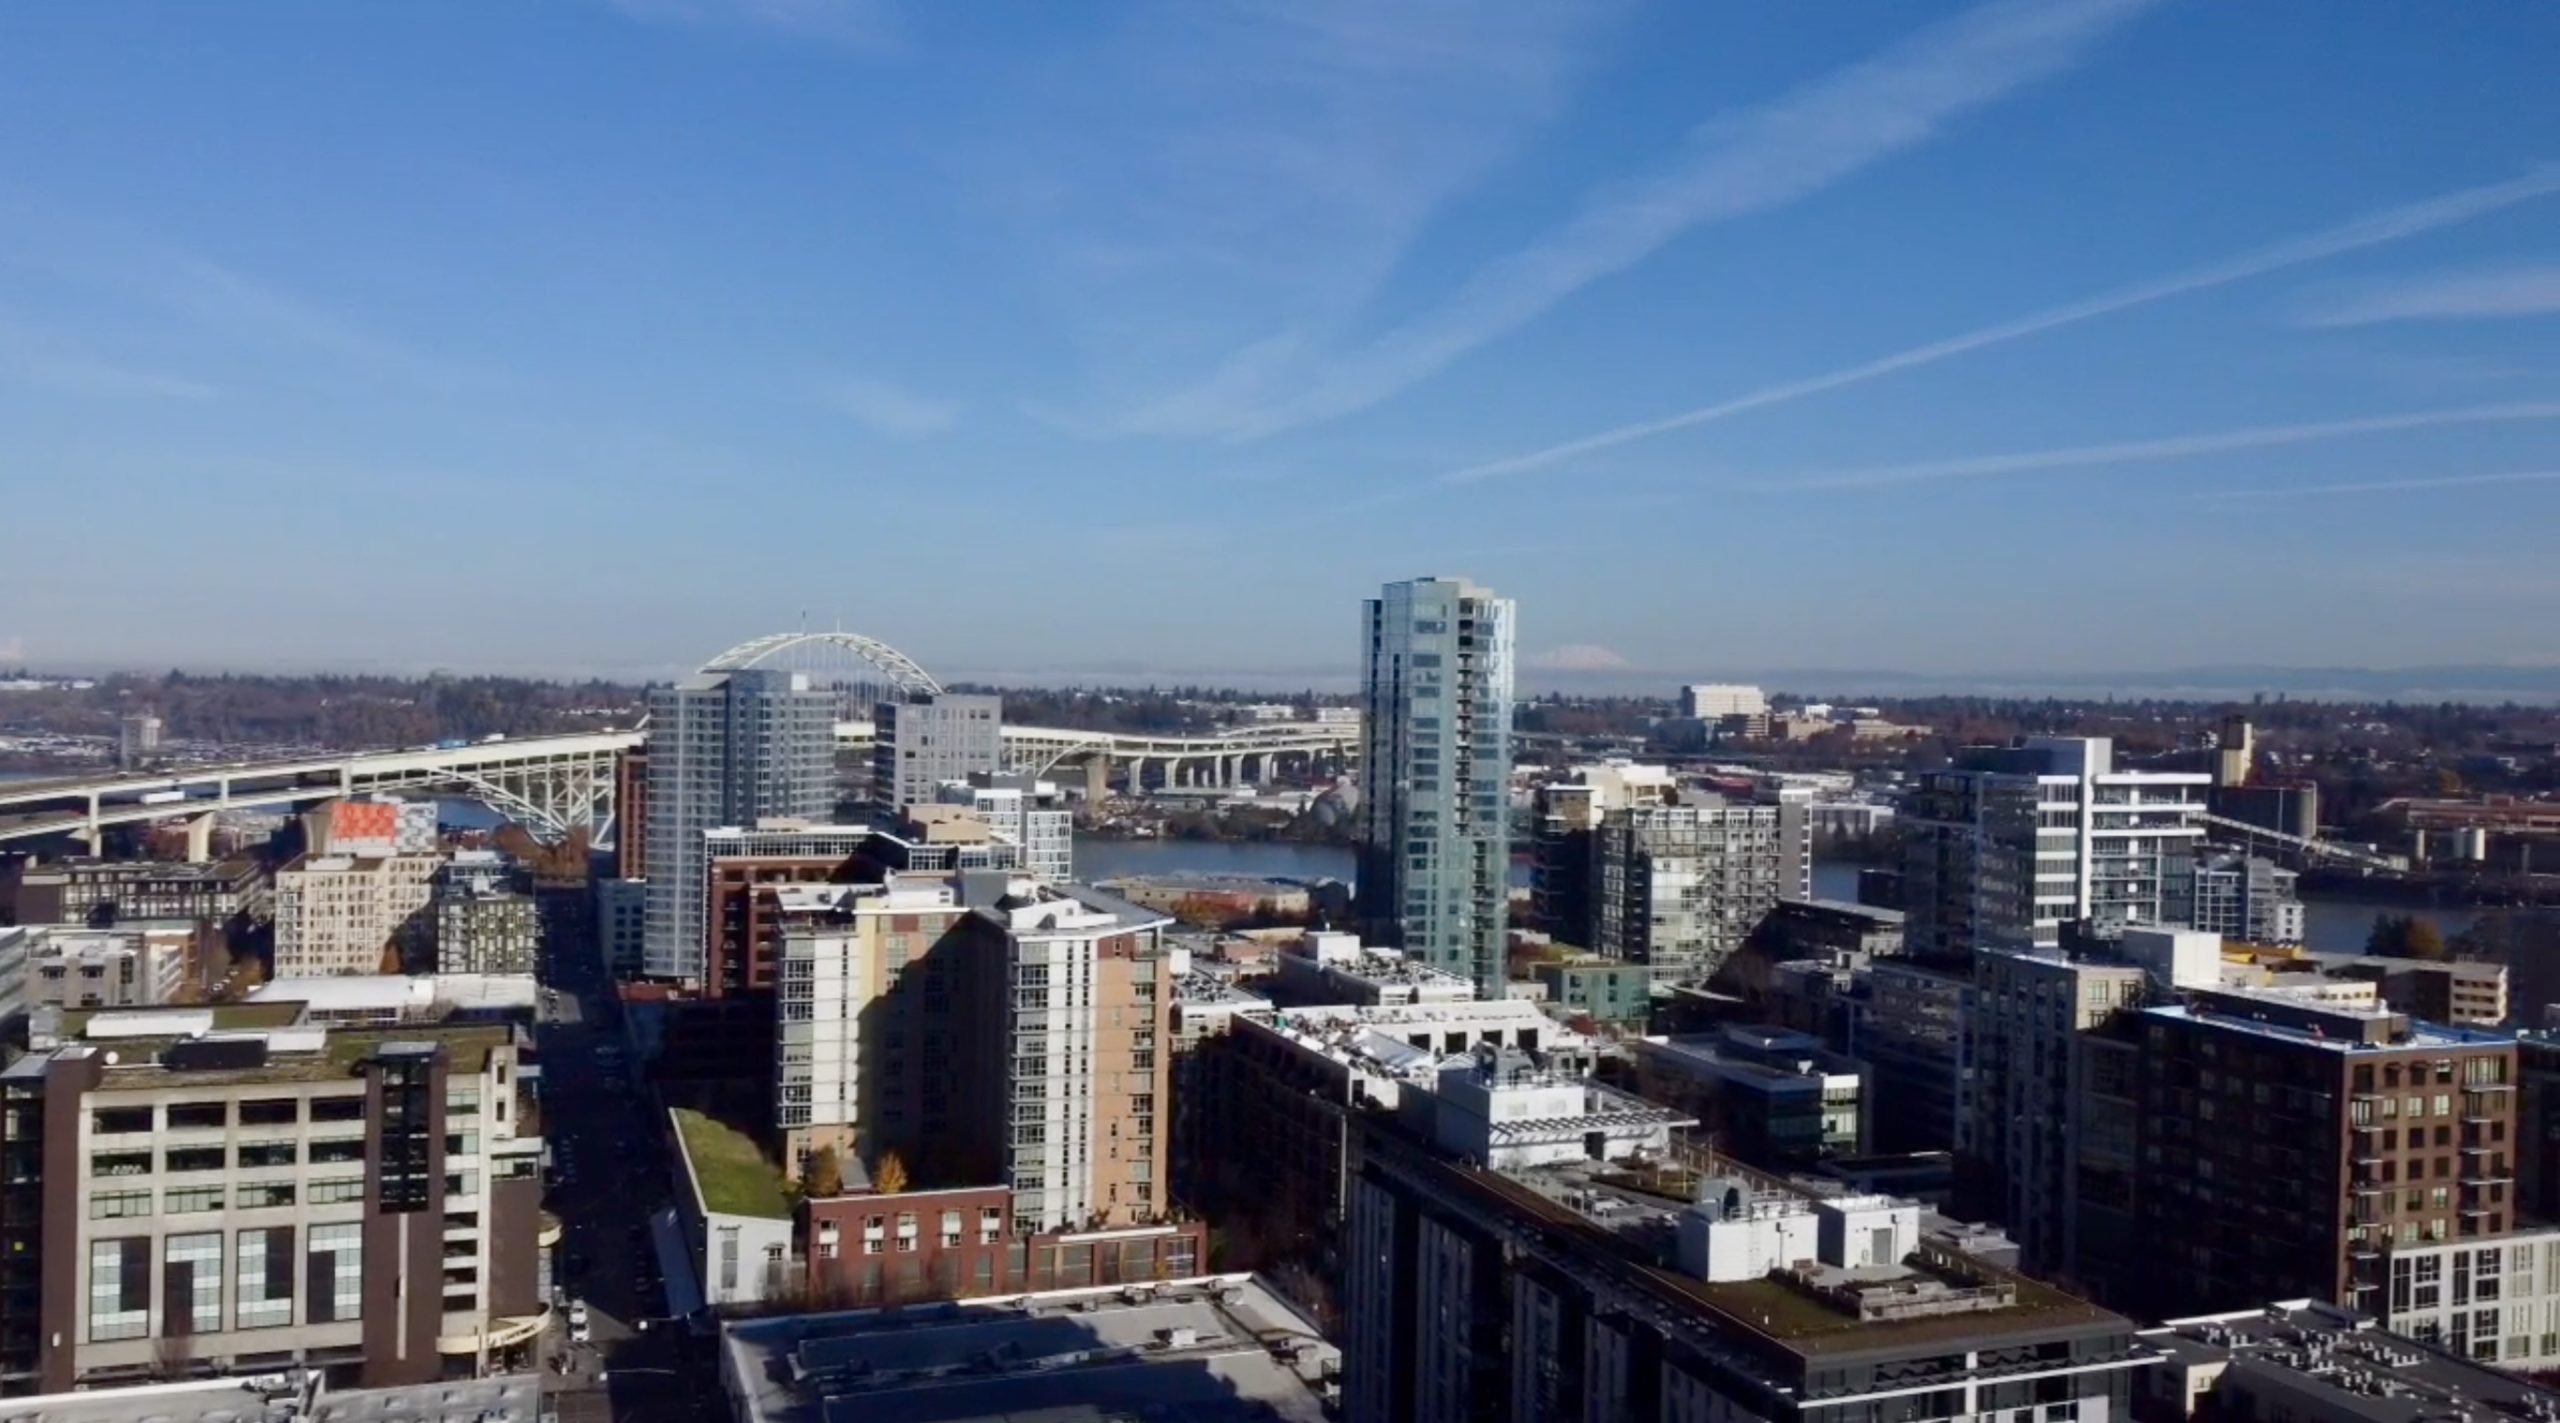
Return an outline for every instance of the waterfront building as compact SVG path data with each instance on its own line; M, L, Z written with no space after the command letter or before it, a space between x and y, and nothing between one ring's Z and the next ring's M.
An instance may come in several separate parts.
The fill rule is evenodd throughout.
M1532 909L1536 927L1564 942L1589 947L1593 930L1594 836L1604 815L1640 804L1659 804L1676 798L1679 782L1667 767L1618 761L1576 767L1563 777L1539 785L1533 795Z
M1640 804L1603 812L1593 837L1590 947L1604 957L1648 966L1660 980L1703 983L1741 946L1782 899L1810 897L1811 853L1803 815L1810 793L1787 787L1765 801L1744 802L1693 789L1683 790L1676 804Z
M2304 941L2305 908L2296 891L2297 874L2265 857L2201 846L2188 862L2170 861L2172 921L2234 939L2269 945L2298 945Z
M2104 935L2131 925L2175 924L2179 907L2170 896L2175 871L2202 835L2206 774L2117 770L2108 738L2036 737L2009 748L1978 748L1964 754L1957 769L1923 773L1900 818L1910 828L1905 860L1906 953L1940 961L1961 960L1978 948L2058 948L2063 924L2090 919Z
M996 835L1021 847L1020 867L1026 874L1057 884L1073 879L1073 816L1057 783L1029 775L1009 775L980 771L962 780L942 782L936 789L941 802L971 808Z
M1515 609L1512 602L1463 579L1427 578L1389 584L1364 606L1359 895L1362 921L1424 964L1471 978L1488 999L1503 993L1508 919L1508 798L1514 670Z
M1002 770L1001 698L990 694L930 693L878 704L874 712L873 795L878 804L892 813L936 801L939 786L952 781L966 781L975 775L994 775Z
M832 695L811 685L808 675L760 668L703 675L650 693L651 745L647 766L647 882L642 967L647 976L699 983L705 970L706 944L704 834L718 827L752 825L774 816L824 820L834 807L835 704Z

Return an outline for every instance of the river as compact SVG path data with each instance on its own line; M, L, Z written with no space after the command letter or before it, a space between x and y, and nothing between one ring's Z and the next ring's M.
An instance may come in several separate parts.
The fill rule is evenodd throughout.
M1348 846L1283 842L1218 842L1079 838L1076 849L1078 876L1090 880L1132 875L1206 874L1260 876L1299 879L1332 878L1350 881L1356 878L1355 855ZM2304 900L2307 947L2324 952L2359 952L2377 918L2385 914L2408 914L2436 925L2449 939L2469 926L2477 911L2378 904L2368 901L2307 895ZM1858 866L1847 862L1817 861L1813 888L1820 897L1854 900ZM1514 860L1512 882L1525 887L1529 879L1526 861Z

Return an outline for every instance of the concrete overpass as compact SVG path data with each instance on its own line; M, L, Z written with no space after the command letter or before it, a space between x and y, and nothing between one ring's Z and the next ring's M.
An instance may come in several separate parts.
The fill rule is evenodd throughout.
M188 817L193 847L199 849L214 814L225 810L282 808L347 796L387 792L433 793L477 799L541 837L557 840L583 827L597 844L609 843L615 815L616 770L622 755L646 745L645 717L639 727L321 756L280 763L216 765L170 772L0 784L0 841L71 834L96 847L108 827ZM1004 770L1044 774L1069 762L1084 766L1089 794L1101 793L1115 768L1125 771L1131 791L1142 790L1150 767L1166 787L1229 787L1272 778L1292 759L1311 769L1348 764L1360 751L1358 723L1263 723L1209 736L1161 736L1005 725L1000 744ZM938 694L941 685L913 659L877 639L841 630L764 636L731 648L704 666L705 673L794 666L813 655L837 665L816 675L833 687L868 687L874 700ZM866 720L839 722L838 744L849 749L872 745L875 728Z
M144 774L0 783L0 841L69 834L95 845L106 828L188 817L199 835L224 810L281 809L347 796L400 792L451 795L480 801L544 839L557 840L582 827L599 843L609 842L614 818L615 766L622 754L646 745L646 729L638 728L324 756L274 763L237 763ZM1091 780L1124 770L1134 788L1155 767L1165 787L1233 786L1271 778L1289 761L1313 766L1348 763L1359 751L1357 726L1285 722L1239 730L1229 735L1181 737L1006 726L1001 731L1005 769L1045 774L1065 764L1082 764ZM838 725L838 742L850 750L873 743L871 722L849 721Z
M616 765L623 754L645 743L645 732L635 729L487 741L392 751L352 753L273 763L234 763L147 774L0 784L0 840L71 834L94 845L105 828L189 816L198 834L223 810L284 808L347 796L399 791L447 794L478 800L544 838L559 839L582 827L603 843L612 833Z

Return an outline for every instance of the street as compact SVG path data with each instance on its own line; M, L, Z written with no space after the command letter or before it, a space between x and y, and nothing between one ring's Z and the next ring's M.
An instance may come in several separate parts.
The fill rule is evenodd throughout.
M661 1423L719 1416L718 1390L710 1375L711 1345L669 1318L648 1218L668 1203L669 1179L661 1132L621 1037L621 1018L583 894L558 889L543 893L543 996L538 1034L544 1131L552 1159L546 1208L563 1222L563 1239L553 1259L558 1326L544 1344L545 1373L563 1423ZM572 1300L584 1304L584 1329L572 1327Z

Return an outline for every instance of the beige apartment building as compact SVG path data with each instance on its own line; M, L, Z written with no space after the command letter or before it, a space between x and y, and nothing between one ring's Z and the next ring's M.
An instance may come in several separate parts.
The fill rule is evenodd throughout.
M800 1170L818 1148L835 1147L855 1188L894 1152L915 1187L1005 1185L1015 1235L1153 1220L1166 1205L1170 1019L1175 975L1162 935L1171 919L1092 891L1002 873L894 874L872 884L772 887L779 927L775 1101L785 1164Z
M434 880L442 860L434 855L351 856L306 854L276 871L274 897L274 973L276 977L318 976L423 970L432 951Z

